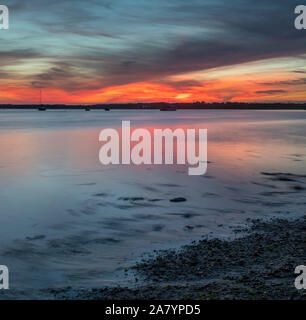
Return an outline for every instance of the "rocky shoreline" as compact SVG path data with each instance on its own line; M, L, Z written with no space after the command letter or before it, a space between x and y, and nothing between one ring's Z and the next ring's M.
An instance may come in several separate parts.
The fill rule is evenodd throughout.
M129 287L103 288L73 290L69 289L50 289L49 292L57 299L93 299L112 300L183 299L218 300L229 299L248 300L281 299L285 300L292 299L306 299L306 290L296 290L294 283L296 276L294 272L297 265L306 265L306 216L293 220L275 219L268 221L256 220L250 221L250 227L243 231L243 235L231 241L216 239L205 239L193 242L189 245L182 247L178 250L168 250L158 251L154 258L144 259L131 269L135 274L135 282Z

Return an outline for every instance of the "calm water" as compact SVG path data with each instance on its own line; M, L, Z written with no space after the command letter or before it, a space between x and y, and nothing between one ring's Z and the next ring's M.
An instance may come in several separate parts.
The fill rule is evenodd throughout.
M0 263L9 266L10 273L11 296L19 298L30 295L28 289L47 288L61 286L90 287L126 283L123 270L137 260L141 254L158 248L173 247L204 235L228 237L233 235L233 229L243 225L248 218L280 216L295 217L305 214L306 160L306 111L180 111L176 112L140 111L49 111L45 112L29 111L0 111ZM208 128L208 171L206 176L187 176L187 166L102 166L97 159L100 146L98 139L101 129L120 127L122 120L131 120L134 127L159 128ZM168 201L175 197L184 197L188 200L182 204Z

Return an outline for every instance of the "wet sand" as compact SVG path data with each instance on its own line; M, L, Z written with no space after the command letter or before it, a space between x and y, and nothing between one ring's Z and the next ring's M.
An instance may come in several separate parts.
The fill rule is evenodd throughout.
M177 250L164 250L156 252L153 258L144 259L130 269L135 274L135 281L128 287L84 289L74 290L67 288L46 290L57 299L101 299L105 300L116 299L190 299L211 300L236 299L243 300L284 299L306 299L305 290L298 291L294 286L295 276L294 271L296 266L305 264L306 238L306 216L296 220L274 219L269 221L257 220L248 221L249 226L245 229L235 230L238 235L236 239L229 241L217 239L203 239L192 243Z

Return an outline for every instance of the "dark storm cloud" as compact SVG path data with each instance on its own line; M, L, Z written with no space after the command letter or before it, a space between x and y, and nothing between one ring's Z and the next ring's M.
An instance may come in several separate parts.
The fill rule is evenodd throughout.
M278 85L291 86L295 86L306 85L306 78L301 78L297 79L293 79L280 81L272 82L260 83L263 85L269 86L269 85L273 86Z
M257 91L254 93L261 94L269 94L273 95L274 94L285 93L288 91L284 90L265 90L261 91Z
M16 59L22 59L22 51L26 59L36 59L38 55L48 57L50 66L44 72L36 73L31 82L74 90L73 85L96 88L99 81L100 87L124 84L139 81L156 81L162 78L186 72L196 71L265 59L301 55L306 53L305 33L294 29L294 9L298 2L290 0L276 1L256 0L214 0L192 0L188 1L178 0L161 1L129 0L105 1L91 0L87 1L57 0L46 1L30 0L21 2L10 0L8 4L18 27L20 40L18 44L8 43L9 53L12 57L17 54ZM94 80L92 84L87 83L89 78Z
M0 51L0 61L7 60L30 59L31 58L32 58L41 56L40 55L40 54L34 50L30 49L26 49L28 50L16 50L4 51Z
M300 70L294 70L293 73L302 74L306 74L306 71Z
M160 30L163 30L163 24L169 25L168 32L171 33L172 28L181 27L180 22L184 21L184 26L190 26L190 30L196 29L187 36L180 36L179 32L172 36L175 41L170 41L169 46L163 47L149 43L143 43L124 52L124 59L132 62L127 64L122 58L122 52L118 55L114 54L109 61L106 57L100 56L102 61L106 58L109 64L97 68L97 72L107 75L107 83L112 84L118 84L137 81L148 80L175 74L236 64L264 59L300 55L306 53L305 35L294 29L293 25L294 17L294 5L292 1L247 1L236 1L230 3L223 1L206 2L192 1L187 5L182 2L178 1L172 12L172 19L169 18L169 12L155 18L161 25ZM169 21L162 17L167 16Z

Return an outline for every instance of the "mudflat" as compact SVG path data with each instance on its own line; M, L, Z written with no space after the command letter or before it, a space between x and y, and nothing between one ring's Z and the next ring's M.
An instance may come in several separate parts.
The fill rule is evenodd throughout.
M264 221L260 219L249 221L249 228L236 231L243 234L232 241L216 239L205 239L193 242L176 250L164 250L157 252L153 258L143 260L131 268L135 274L135 282L129 287L103 288L96 288L88 290L72 290L67 288L52 290L52 293L56 299L150 299L202 299L207 300L222 299L238 299L242 300L259 299L306 299L305 290L297 290L295 286L295 278L298 276L294 273L296 266L305 264L306 232L306 216L293 220L281 219L275 219Z

